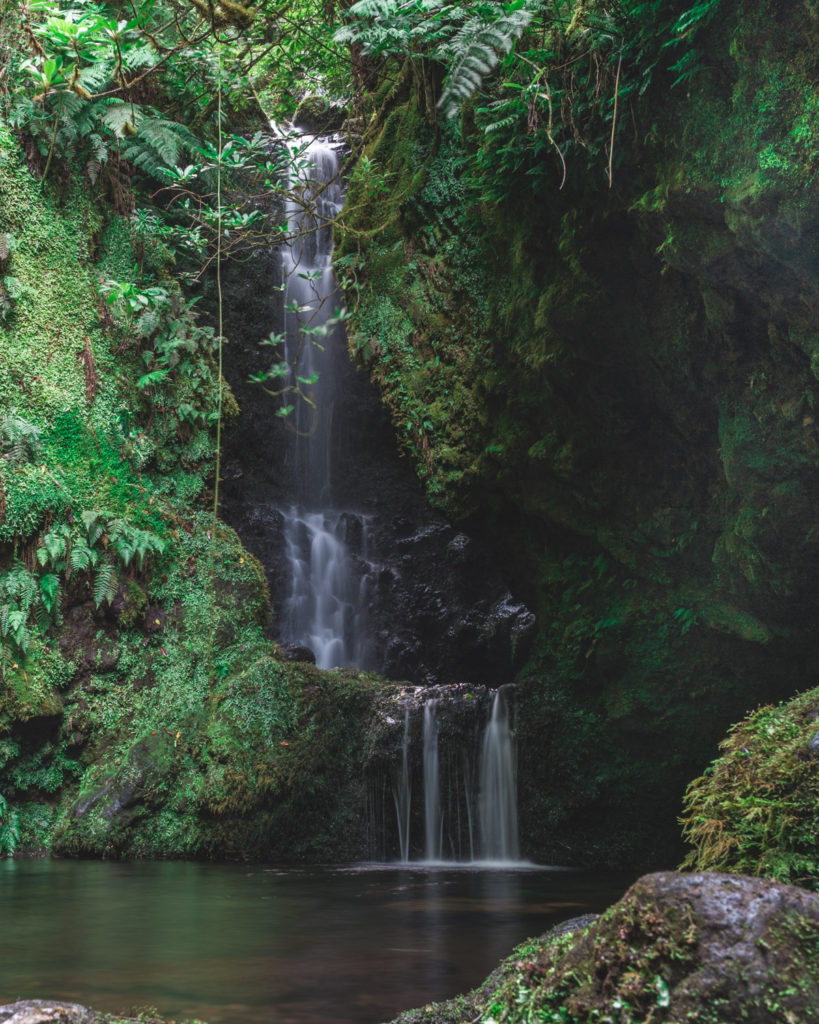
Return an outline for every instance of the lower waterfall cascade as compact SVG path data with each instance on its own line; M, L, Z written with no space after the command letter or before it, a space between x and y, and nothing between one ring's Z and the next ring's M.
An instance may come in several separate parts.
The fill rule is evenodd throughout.
M521 859L518 831L515 737L511 719L511 685L491 691L462 684L451 687L418 688L408 696L402 720L388 719L396 739L400 728L400 744L395 744L386 776L372 787L371 804L393 804L395 843L383 842L384 835L394 833L388 813L371 809L371 827L376 833L375 859L390 859L390 849L395 849L398 862L432 865L471 864L489 866L509 866L527 863ZM414 802L418 809L413 821L413 788L421 787L423 802ZM387 787L391 793L391 801L382 790Z

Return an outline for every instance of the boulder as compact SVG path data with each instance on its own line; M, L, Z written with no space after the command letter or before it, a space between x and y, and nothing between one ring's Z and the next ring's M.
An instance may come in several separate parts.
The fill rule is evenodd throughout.
M607 1021L613 1024L677 1024L686 1020L706 1024L802 1024L819 1019L819 896L799 888L752 877L711 873L685 874L667 871L639 878L620 901L591 923L562 935L558 929L520 949L472 995L401 1015L395 1024L455 1024L471 1018L505 1024L539 1020L576 1024ZM466 1007L472 1012L469 1018L462 1016Z
M47 1000L26 1000L0 1006L0 1023L5 1024L91 1024L97 1017L86 1008L78 1004L59 1002Z

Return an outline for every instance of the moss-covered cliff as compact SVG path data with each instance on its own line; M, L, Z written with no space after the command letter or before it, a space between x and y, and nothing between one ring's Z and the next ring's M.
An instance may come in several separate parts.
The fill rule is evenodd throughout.
M623 65L623 82L645 72L646 90L623 99L610 166L607 149L610 121L583 120L584 81L578 71L576 139L562 107L564 136L553 145L519 115L517 136L484 132L493 94L474 103L457 126L431 124L430 105L409 70L371 98L375 115L364 137L365 172L354 173L337 262L356 310L351 347L375 378L430 494L443 508L467 518L504 557L519 592L538 612L541 636L525 680L521 722L521 800L529 850L558 858L651 856L668 850L685 782L710 760L724 727L760 700L778 699L812 683L817 644L815 515L819 440L816 429L817 215L816 146L819 111L815 64L819 12L814 3L707 6L712 19L668 50L659 5L643 5L624 29L642 40Z
M187 313L169 254L158 245L140 252L138 224L117 212L79 176L43 184L26 164L17 139L0 125L0 234L5 301L0 368L0 797L0 850L114 856L357 857L366 851L360 763L380 681L352 672L329 675L284 661L267 638L269 599L262 567L209 511L215 462L213 416L218 390L213 333ZM110 281L129 282L138 259L149 281L149 266L169 300L157 313L148 341L127 307L109 306ZM185 354L156 384L144 381L148 343L158 349L162 330L171 331ZM227 390L222 403L226 418L234 406Z

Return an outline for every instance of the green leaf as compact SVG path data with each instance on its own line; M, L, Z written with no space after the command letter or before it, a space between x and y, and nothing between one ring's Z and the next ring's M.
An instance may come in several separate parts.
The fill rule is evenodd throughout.
M157 385L163 382L170 372L169 368L153 371L141 377L137 382L137 386L142 389Z

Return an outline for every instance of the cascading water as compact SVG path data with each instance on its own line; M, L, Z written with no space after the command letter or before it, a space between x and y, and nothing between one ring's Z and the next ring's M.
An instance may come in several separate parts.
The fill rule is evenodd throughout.
M409 709L405 710L401 773L398 785L393 792L394 797L399 837L400 857L401 863L409 862L410 839L411 801L411 792L409 758L410 736L410 716Z
M437 701L429 700L424 707L423 754L425 806L425 856L427 861L439 861L442 857L442 821L440 801L440 782L438 740Z
M481 757L479 812L481 832L481 854L485 860L506 862L518 860L520 855L518 833L515 748L504 690L499 688L493 699L490 719L484 734Z
M282 639L313 650L319 668L346 666L367 667L366 620L367 588L373 567L366 562L367 517L337 510L333 505L334 417L340 361L346 358L343 330L327 323L339 302L332 270L332 223L342 207L343 193L340 181L338 147L327 139L316 137L292 147L297 168L291 183L292 198L284 205L290 242L283 250L283 274L285 282L285 358L289 368L283 403L291 430L286 460L296 502L284 512L283 532L291 573L291 591L283 612ZM359 545L356 553L349 544L352 524Z
M285 301L282 409L288 441L276 457L283 466L287 498L277 503L291 581L280 619L282 641L313 650L318 668L377 667L368 638L367 608L383 582L381 567L368 558L370 516L376 538L381 514L350 511L344 504L358 499L350 485L350 454L356 447L345 441L351 418L343 406L348 359L344 331L330 320L339 302L332 270L332 223L341 209L343 194L339 174L339 145L332 139L303 135L298 143L288 138L296 169L290 183L291 198L284 206L290 243L281 250ZM412 732L412 709L405 709L400 765L383 776L379 793L389 793L390 777L396 818L398 855L403 863L420 854L426 862L508 863L518 861L514 747L505 698L496 693L489 716L487 690L473 686L484 698L471 694L470 735L453 746L450 697L457 687L436 687L441 699L425 693L423 719ZM411 795L413 774L412 735L422 740L422 766L424 799L414 811L418 822L414 825ZM457 537L447 544L445 557L457 565L464 551ZM411 840L423 810L423 850ZM425 527L402 542L415 544L435 527ZM372 816L373 822L384 822L383 801ZM446 742L441 742L440 715L446 719ZM400 579L401 569L390 571L389 580ZM504 602L491 605L492 617Z
M515 740L510 720L510 686L494 691L462 684L452 687L419 688L404 697L404 717L400 745L392 746L392 788L399 859L404 864L416 859L426 864L453 863L499 866L521 864L518 831ZM412 782L423 787L423 803L413 815L411 801ZM390 718L391 730L400 722ZM383 814L373 815L383 822Z

